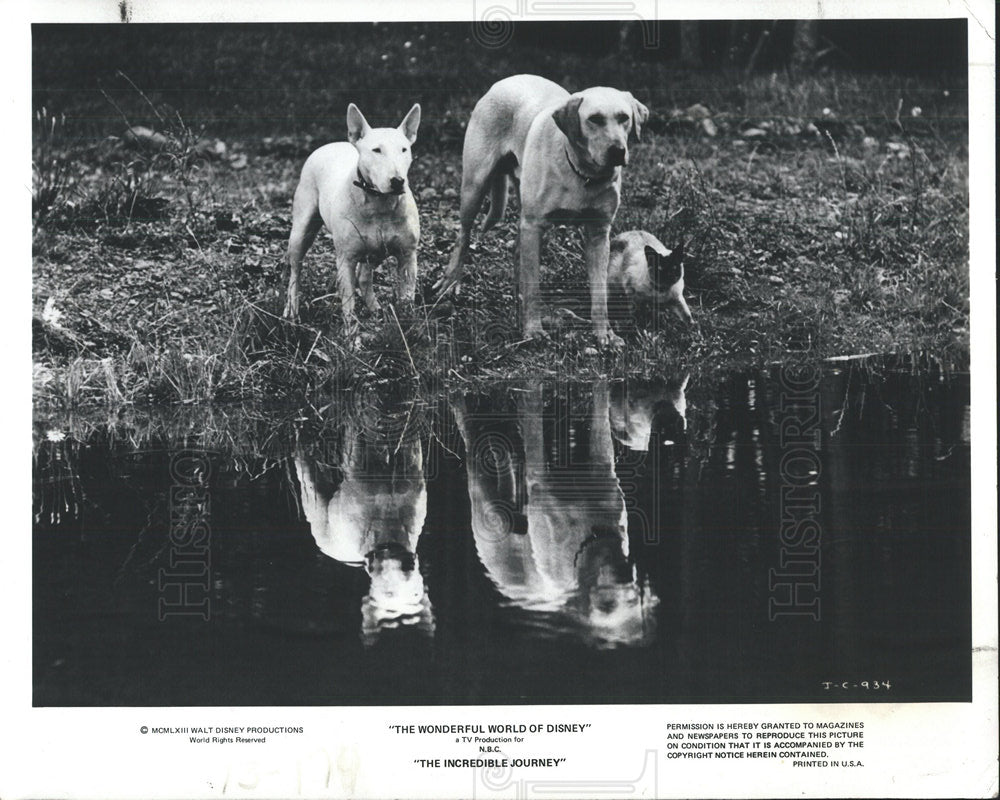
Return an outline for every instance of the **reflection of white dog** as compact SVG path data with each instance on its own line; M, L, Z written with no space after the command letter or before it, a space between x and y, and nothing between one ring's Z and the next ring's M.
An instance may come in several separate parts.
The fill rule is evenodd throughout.
M393 446L374 445L365 434L353 434L348 431L341 449L341 481L336 490L318 462L307 457L301 447L296 450L294 461L300 485L303 510L319 549L326 555L340 562L365 568L371 579L370 589L362 604L362 634L366 643L372 643L381 629L413 624L425 631L433 631L433 617L429 599L418 565L416 548L426 515L426 491L422 462L422 448L418 438L405 443L394 453Z
M492 469L484 463L482 442L487 436L503 442L493 428L480 428L462 398L452 405L466 448L473 531L478 553L493 583L513 604L529 609L559 612L587 641L599 646L647 643L653 634L655 597L637 581L634 567L629 561L626 508L615 472L609 417L609 394L607 384L600 381L594 391L587 461L581 464L567 441L556 445L557 459L574 466L561 468L547 456L543 426L543 399L540 385L531 386L518 402L519 443L510 435L511 453L503 459L492 458ZM498 481L495 466L499 462L517 465L515 479Z

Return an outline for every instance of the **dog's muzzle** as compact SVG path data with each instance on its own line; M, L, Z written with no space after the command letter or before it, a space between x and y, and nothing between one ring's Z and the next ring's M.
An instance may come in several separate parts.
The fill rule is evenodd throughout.
M612 166L622 166L626 164L627 150L623 147L613 146L608 148L607 155L608 164Z
M402 178L394 178L390 179L390 187L389 191L381 191L370 181L363 176L359 167L357 171L357 179L352 183L367 193L373 196L400 195L404 193L406 186L406 181Z

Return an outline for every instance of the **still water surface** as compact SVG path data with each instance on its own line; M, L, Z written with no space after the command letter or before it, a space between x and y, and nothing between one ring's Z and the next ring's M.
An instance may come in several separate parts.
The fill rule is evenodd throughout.
M428 399L376 387L323 411L324 423L276 426L250 447L216 420L179 431L156 425L75 430L38 422L34 462L33 634L35 705L215 705L595 703L969 700L971 691L969 387L967 375L879 359L690 381L679 375L653 382L516 382Z

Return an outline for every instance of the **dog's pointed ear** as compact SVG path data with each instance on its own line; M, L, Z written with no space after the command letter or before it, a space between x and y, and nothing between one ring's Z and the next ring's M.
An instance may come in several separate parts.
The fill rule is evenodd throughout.
M657 270L659 262L660 255L654 248L647 244L644 248L644 253L646 258L647 264L651 270Z
M358 107L353 102L348 106L347 115L348 139L350 143L354 144L370 132L371 128Z
M406 137L412 145L417 139L417 132L421 118L421 107L418 103L413 105L400 124L399 129Z
M583 98L579 96L572 96L564 104L553 112L552 117L558 127L571 143L580 143L582 135L579 111Z
M645 124L649 117L649 109L643 104L634 98L631 93L627 92L632 108L632 130L637 141L641 141L641 135L642 125Z

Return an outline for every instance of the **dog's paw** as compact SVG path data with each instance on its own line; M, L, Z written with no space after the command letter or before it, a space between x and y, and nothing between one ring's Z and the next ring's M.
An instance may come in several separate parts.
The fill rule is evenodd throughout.
M286 294L282 313L282 317L287 320L295 323L299 322L299 303L297 295L290 292Z
M358 318L353 315L343 322L341 331L340 338L348 350L357 350L362 344L361 327Z
M433 286L433 291L440 296L445 296L450 293L457 297L461 294L461 274L453 275L445 271Z
M540 322L532 324L527 324L524 329L523 334L525 340L542 343L549 341L549 335Z
M625 341L613 331L609 330L605 335L599 335L596 337L599 346L603 349L609 348L616 350L624 348L625 344Z

